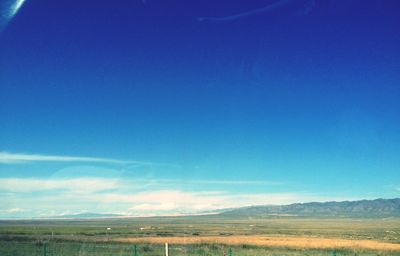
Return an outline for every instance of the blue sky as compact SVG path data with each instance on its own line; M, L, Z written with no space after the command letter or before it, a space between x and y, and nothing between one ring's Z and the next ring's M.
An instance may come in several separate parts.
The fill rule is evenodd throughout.
M399 197L400 192L400 71L399 3L395 1L338 1L300 0L204 1L118 0L111 3L104 1L27 1L0 0L3 15L0 25L0 217L35 217L86 212L120 213L132 215L179 214L258 204L283 204L295 202Z

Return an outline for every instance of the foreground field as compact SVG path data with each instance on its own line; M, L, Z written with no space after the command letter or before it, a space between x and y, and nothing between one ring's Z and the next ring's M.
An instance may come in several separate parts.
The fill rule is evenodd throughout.
M171 246L171 256L178 255L226 255L231 247L235 255L246 256L265 255L269 256L326 255L332 255L335 250L341 256L368 255L400 255L400 219L396 218L378 219L355 219L289 218L281 217L257 219L245 218L222 218L218 216L198 216L196 217L131 218L79 220L36 220L14 221L0 221L0 255L43 255L44 245L48 256L95 255L133 255L132 245L136 245L140 256L150 256L163 255L163 243L168 242Z
M357 249L322 249L300 248L277 247L255 246L245 244L241 245L207 244L172 244L169 248L169 256L227 256L230 251L232 256L328 256L399 256L400 252L396 251L385 251ZM44 256L72 256L76 255L83 256L135 256L135 248L133 244L123 243L114 243L106 242L98 243L88 242L82 243L70 241L68 242L47 242L46 244L31 242L5 241L0 241L0 255L5 256ZM164 245L156 244L138 244L136 247L136 255L141 256L164 256Z

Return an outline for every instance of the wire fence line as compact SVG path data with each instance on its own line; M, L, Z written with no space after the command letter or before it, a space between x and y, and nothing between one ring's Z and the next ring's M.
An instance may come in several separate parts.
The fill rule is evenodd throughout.
M245 246L232 248L227 246L213 244L185 245L181 245L175 244L166 246L159 244L140 244L108 243L76 241L71 242L67 241L0 241L0 256L91 256L173 256L223 256L264 255L283 255L338 256L335 251L307 251L299 251L290 253L281 251L277 252L270 248L264 248L264 251L256 251L254 247ZM340 255L346 256L363 255L355 253L348 254L341 251ZM373 254L365 254L368 255L375 255Z
M118 256L139 256L140 246L138 249L135 245L117 244L101 244L97 243L63 242L17 242L9 241L1 243L0 256L9 256L24 256L28 255L35 256L70 256L74 255L83 256L90 256L94 255L99 256L113 255ZM144 247L143 248L150 253L158 249L154 247L150 248ZM145 254L150 255L154 254Z
M168 251L170 256L191 254L192 250L191 246L175 245L168 245L167 253L165 245L146 244L139 245L133 244L99 243L73 242L37 241L35 242L25 241L0 241L0 255L3 256L66 256L114 256L166 256ZM220 255L233 256L233 250L230 248ZM211 255L208 253L199 251L196 255Z

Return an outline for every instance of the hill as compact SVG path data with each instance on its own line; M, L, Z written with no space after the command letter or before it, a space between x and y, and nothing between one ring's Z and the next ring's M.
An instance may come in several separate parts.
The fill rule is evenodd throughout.
M246 207L228 210L220 214L221 216L228 217L260 217L283 216L314 217L381 217L379 218L388 217L400 217L400 198L393 199L359 200L361 201L323 202L297 203L288 205L270 205Z

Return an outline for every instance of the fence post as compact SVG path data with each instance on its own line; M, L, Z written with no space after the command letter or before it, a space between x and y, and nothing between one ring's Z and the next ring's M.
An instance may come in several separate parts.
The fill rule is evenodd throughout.
M231 248L229 248L228 252L228 256L233 256L233 253Z
M132 256L138 256L137 253L137 246L135 245L133 245Z
M47 251L46 247L46 243L44 241L42 244L42 256L46 256Z
M168 243L165 243L165 256L169 256L169 252Z

